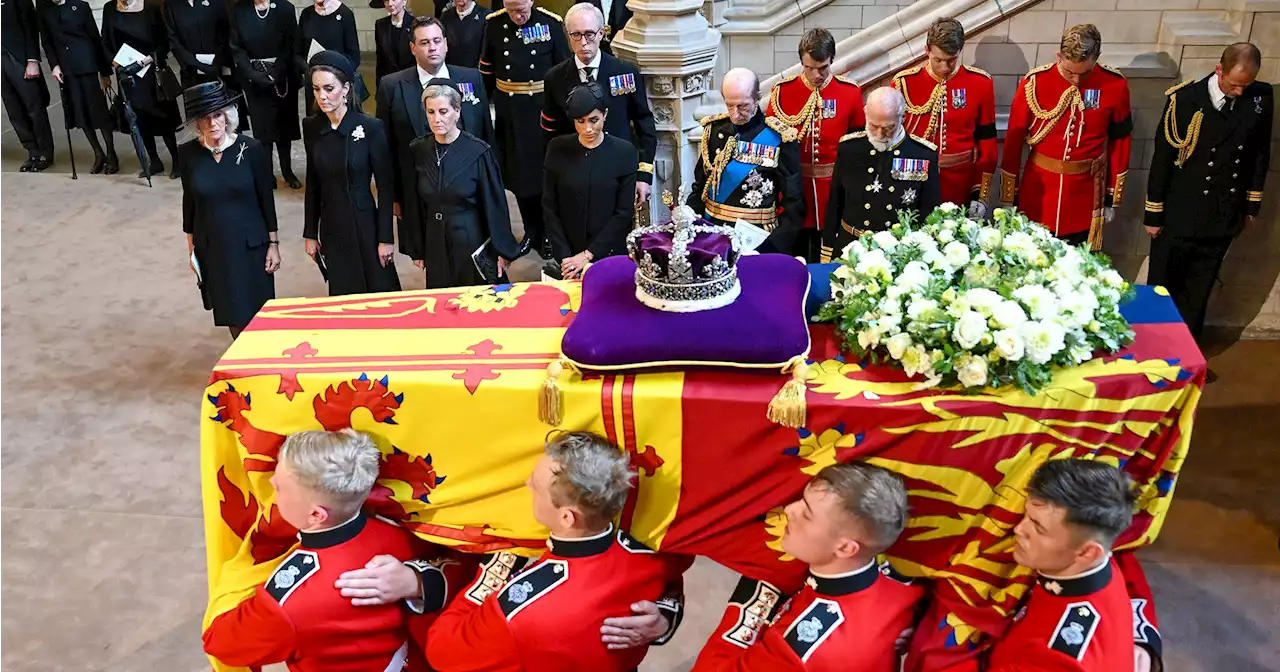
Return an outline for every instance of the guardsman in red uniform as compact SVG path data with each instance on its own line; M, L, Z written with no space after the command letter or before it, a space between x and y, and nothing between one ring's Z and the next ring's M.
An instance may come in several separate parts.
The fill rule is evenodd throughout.
M907 522L907 495L900 479L889 471L865 463L853 462L828 466L807 485L801 499L787 506L787 525L782 541L783 551L810 565L810 576L803 588L787 603L776 586L742 577L720 624L696 662L693 672L764 672L787 671L896 672L900 661L894 642L913 624L917 604L926 591L897 574L886 564L877 566L876 555L894 543Z
M437 672L459 672L468 670L550 672L601 672L634 670L645 656L647 645L616 649L602 641L601 624L608 617L628 616L638 601L657 601L668 611L669 631L656 642L665 643L678 623L678 601L662 599L672 579L689 566L686 560L660 555L613 527L611 520L621 511L631 486L627 460L619 449L600 436L584 432L564 433L549 442L527 485L533 491L534 517L552 532L545 555L516 574L507 566L505 586L488 571L504 565L504 555L498 555L438 618L429 631L426 645L428 664Z
M800 146L802 186L806 205L805 220L794 249L805 254L810 262L818 262L818 245L821 238L822 218L826 210L840 137L865 127L864 106L861 90L855 82L830 72L837 48L834 38L826 29L816 28L805 32L798 49L803 73L781 81L772 89L767 115L778 119L796 131Z
M408 613L396 604L357 608L333 584L342 572L363 566L372 555L389 555L404 561L415 557L414 536L396 526L365 516L360 510L379 474L380 452L369 437L349 429L336 432L308 431L289 436L280 449L278 466L271 480L280 514L300 531L300 544L253 595L233 609L216 617L203 634L204 651L227 665L257 667L284 661L293 672L364 672L385 670L399 672L408 660L410 670L425 669L409 653Z
M924 64L897 73L891 82L906 98L906 131L938 146L942 199L969 208L973 216L984 217L997 162L994 92L991 75L979 69L958 63L965 41L964 27L955 18L940 18L933 23L927 35L926 60Z
M1029 485L1025 517L1015 528L1016 544L1013 554L1015 561L1037 572L1037 579L1009 631L993 646L986 669L991 672L1015 672L1037 670L1085 672L1133 672L1135 615L1124 578L1110 552L1116 538L1131 524L1134 500L1130 479L1118 468L1093 460L1069 459L1048 461L1038 468Z
M1068 28L1063 35L1057 61L1031 70L1020 82L1011 108L1000 170L1002 206L1015 204L1029 217L1047 227L1056 236L1075 245L1088 241L1093 250L1101 249L1103 224L1111 218L1113 208L1121 203L1129 161L1132 125L1128 88L1124 76L1114 69L1096 63L1103 43L1098 29L1089 23ZM1020 182L1019 175L1024 144L1033 147Z

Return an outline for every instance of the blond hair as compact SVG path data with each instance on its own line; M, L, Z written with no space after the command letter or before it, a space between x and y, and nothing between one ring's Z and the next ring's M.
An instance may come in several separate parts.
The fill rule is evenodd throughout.
M629 469L629 460L617 446L604 437L590 432L559 432L546 443L545 452L555 463L551 488L552 503L558 507L572 506L580 509L588 526L603 526L620 513L632 486L631 480L636 474Z
M351 516L363 505L378 477L381 458L381 453L372 439L366 434L349 428L336 431L303 431L288 436L279 452L279 462L288 465L291 474L298 485L313 493L333 509L334 517Z
M1097 27L1092 24L1080 24L1069 28L1063 33L1059 51L1063 58L1073 62L1082 62L1098 58L1101 52L1102 44L1102 37Z

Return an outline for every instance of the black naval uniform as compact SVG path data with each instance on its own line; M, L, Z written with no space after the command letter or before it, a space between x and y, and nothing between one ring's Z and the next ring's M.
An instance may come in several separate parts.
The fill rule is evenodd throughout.
M606 93L607 118L605 122L605 132L615 137L630 141L639 152L639 166L636 177L639 182L652 183L656 141L655 123L648 102L643 77L636 66L601 52L596 72L590 74ZM561 135L576 134L574 122L565 111L569 94L575 87L583 83L581 72L576 55L552 68L547 74L541 124L548 140Z
M384 76L400 71L416 63L410 48L412 37L411 27L415 17L408 11L404 10L400 27L393 25L391 15L376 20L374 28L375 38L375 81L380 83Z
M443 26L445 36L448 42L449 50L446 56L446 64L450 66L456 65L471 68L477 68L483 45L483 35L486 22L485 18L489 11L488 7L475 2L466 17L459 17L456 7L451 4L445 8L439 17Z
M1156 137L1147 190L1144 225L1162 229L1151 245L1148 283L1166 287L1193 336L1200 338L1211 289L1231 242L1244 229L1246 217L1258 215L1269 164L1274 102L1272 84L1254 81L1237 99L1227 99L1221 111L1214 108L1209 91L1211 76L1198 80L1189 80L1166 91L1169 98Z
M701 156L695 167L693 186L686 203L698 213L718 224L734 226L738 218L769 231L771 235L756 249L762 253L790 253L796 234L801 230L805 217L805 205L801 184L799 147L795 130L759 110L744 126L736 126L725 113L704 118L701 123L703 131ZM734 156L720 156L730 140L735 140ZM743 172L746 177L734 178L735 171ZM718 173L715 167L727 162Z
M226 0L165 0L163 12L171 49L180 66L179 73L183 89L202 83L220 79L224 68L229 68L231 62L229 46L230 32ZM205 64L198 56L208 60L212 56L212 63Z
M0 68L3 74L0 86L4 106L20 141L31 157L23 169L28 170L39 156L45 164L52 159L53 149L52 132L47 112L50 96L43 75L29 80L25 78L25 70L29 61L40 61L36 12L31 0L4 0L0 5Z
M833 180L823 225L821 261L826 264L846 246L863 233L886 230L898 221L898 210L915 211L921 219L932 212L942 201L936 145L906 133L898 143L883 151L876 150L863 130L843 136L837 151Z
M543 182L544 146L540 118L543 106L544 78L552 67L572 56L560 16L535 6L524 26L516 25L504 8L487 16L479 70L483 74L495 107L495 143L505 187L515 195L524 225L524 247L541 246L544 236L541 197Z

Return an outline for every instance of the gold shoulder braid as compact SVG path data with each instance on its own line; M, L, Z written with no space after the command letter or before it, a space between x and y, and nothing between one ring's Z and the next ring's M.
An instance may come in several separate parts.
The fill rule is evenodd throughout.
M805 104L797 114L791 115L782 110L780 102L779 88L775 87L770 98L770 108L774 117L793 130L799 137L803 137L811 132L812 123L816 113L821 109L821 96L818 90L813 90Z
M1182 167L1194 152L1204 115L1202 110L1198 109L1192 116L1188 125L1185 136L1179 136L1176 116L1176 92L1170 94L1169 104L1163 120L1163 126L1165 139L1170 146L1178 150L1178 157L1175 161L1175 167Z
M922 66L918 66L915 68L901 72L893 78L904 99L906 112L914 116L929 114L929 121L923 137L932 137L940 118L941 109L944 104L946 89L945 82L938 82L934 87L929 97L923 105L917 105L912 102L907 87L906 76L919 72Z
M766 116L766 125L780 135L783 142L791 142L797 140L798 134L796 129L788 125L782 120L778 118Z
M1065 90L1054 108L1046 111L1039 104L1036 94L1035 77L1031 75L1044 68L1033 70L1026 78L1025 93L1026 101L1031 112L1035 119L1042 122L1041 127L1027 138L1027 145L1036 146L1056 125L1065 112L1071 110L1072 115L1078 112L1084 114L1084 103L1078 87L1072 86Z
M708 174L701 197L705 203L708 193L713 193L717 191L722 173L736 153L737 141L737 134L729 137L726 143L719 151L713 161L710 160L708 150L709 143L704 135L702 146L702 159Z

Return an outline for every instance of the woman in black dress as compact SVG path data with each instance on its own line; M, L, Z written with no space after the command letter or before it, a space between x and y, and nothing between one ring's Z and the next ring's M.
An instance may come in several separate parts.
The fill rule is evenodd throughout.
M412 67L415 63L415 59L411 51L413 15L406 8L407 0L385 0L383 4L388 16L378 19L374 25L375 47L375 82L380 82L384 76Z
M381 120L361 113L351 99L353 64L341 53L326 51L313 56L309 75L314 97L321 112L306 118L302 126L307 158L307 187L305 191L304 241L306 252L326 269L330 296L401 290L394 263L393 203L393 159ZM376 200L369 186L372 180L378 185Z
M295 55L301 65L300 70L307 71L313 42L319 44L321 49L339 52L351 62L355 74L351 82L353 88L355 106L359 107L368 96L368 91L358 70L361 60L361 51L358 39L355 16L351 9L339 0L320 0L302 9L299 15ZM307 115L316 114L314 97L307 96Z
M239 122L235 101L219 80L186 89L183 96L186 118L195 124L197 138L183 144L178 153L183 163L183 225L189 253L194 255L193 271L198 275L206 307L213 310L215 326L227 326L235 339L266 301L275 297L274 272L281 266L269 151L253 138L235 133Z
M489 8L472 0L454 0L445 7L439 17L448 41L449 50L445 60L447 65L477 68L483 44L483 33Z
M254 137L265 146L274 145L284 181L293 189L299 189L301 184L291 167L291 142L300 138L298 91L302 80L294 60L297 30L295 7L287 0L238 0L232 9L230 44L237 76L242 86L253 128Z
M113 123L104 91L110 84L111 58L104 51L102 39L90 6L83 0L40 0L37 11L44 52L50 63L53 78L58 82L70 128L81 128L96 156L90 172L94 174L115 174L120 170L114 144ZM102 136L103 143L98 142L98 131Z
M169 55L168 37L160 6L145 0L114 0L104 4L102 18L102 38L108 57L114 59L122 45L127 44L144 55L145 72L140 75L117 71L117 77L121 94L127 97L138 118L138 127L147 153L150 159L150 175L164 173L164 165L159 156L155 141L156 135L162 138L173 162L170 178L175 180L179 175L175 130L182 122L175 101L163 101L157 86L157 69L166 63ZM145 169L139 173L139 177L148 177Z
M633 222L638 152L629 141L604 133L607 105L604 94L598 82L575 87L570 93L566 106L566 113L574 119L577 134L557 137L549 143L545 161L543 200L544 217L554 259L559 260L563 278L579 278L587 263L607 256L625 253L625 241Z
M423 103L431 134L410 143L417 177L418 221L402 223L401 235L407 252L417 266L426 270L427 288L438 288L475 285L487 282L477 270L471 256L488 239L498 256L498 273L504 276L506 266L520 256L519 246L511 232L508 206L497 162L488 144L458 127L461 104L461 93L450 84L430 84L423 92Z

